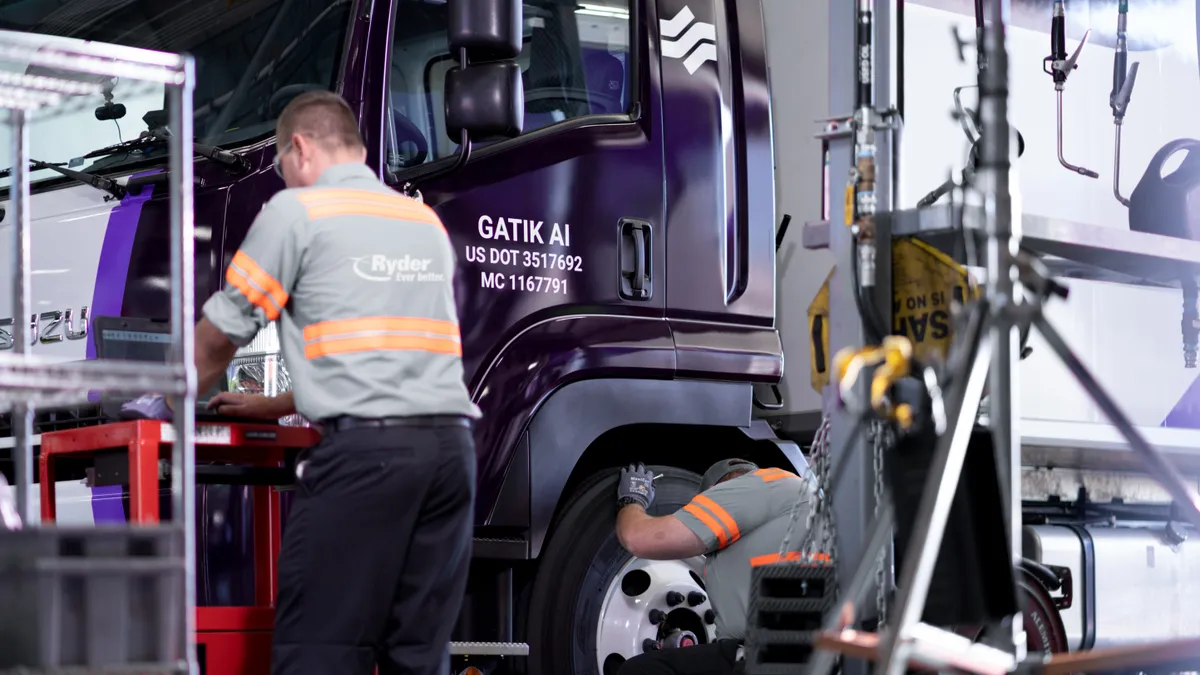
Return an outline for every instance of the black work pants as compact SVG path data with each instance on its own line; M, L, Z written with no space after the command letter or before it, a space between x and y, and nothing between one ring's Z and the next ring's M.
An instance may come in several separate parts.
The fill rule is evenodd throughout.
M743 661L735 660L740 642L736 640L718 640L714 643L678 648L671 648L648 652L636 656L624 662L618 671L618 675L730 675L744 672Z
M467 427L432 423L422 426L370 428L331 432L317 445L301 454L297 467L296 493L284 534L278 569L278 592L272 650L272 675L370 675L377 665L380 675L446 675L449 666L448 643L462 602L470 562L476 463L471 433Z

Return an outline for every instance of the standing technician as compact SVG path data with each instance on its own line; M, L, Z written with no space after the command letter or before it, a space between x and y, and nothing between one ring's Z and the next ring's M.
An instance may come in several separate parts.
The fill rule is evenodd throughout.
M371 674L377 664L381 675L400 672L424 675L447 672L448 642L464 594L470 555L476 464L470 426L478 414L463 381L460 335L452 286L455 264L451 241L437 215L426 206L389 190L364 163L366 152L352 111L339 96L325 91L301 94L284 109L277 123L276 169L288 186L265 205L226 272L226 287L207 301L195 333L199 390L207 391L219 380L237 350L272 321L278 320L283 351L295 391L275 398L222 393L209 404L222 413L271 419L295 412L321 424L323 441L303 453L296 469L297 489L281 549L272 657L273 675ZM152 417L170 416L161 398L145 397L127 405L127 412Z
M674 514L653 517L647 513L654 498L653 473L640 464L623 469L618 482L616 534L622 545L634 556L656 560L681 560L705 554L705 588L715 615L716 641L708 644L651 651L633 657L622 664L618 675L725 675L743 671L742 646L746 631L752 567L805 558L797 549L803 543L809 504L796 501L813 490L802 478L781 469L761 469L749 460L727 459L712 465L701 478L701 493ZM781 559L780 546L798 505L788 551ZM806 557L815 560L829 560L828 552L815 552ZM843 625L849 621L849 614L843 613Z

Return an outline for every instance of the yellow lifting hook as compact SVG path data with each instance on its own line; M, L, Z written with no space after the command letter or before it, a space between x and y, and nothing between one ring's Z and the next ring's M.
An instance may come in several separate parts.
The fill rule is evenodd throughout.
M913 412L910 404L892 405L886 393L894 384L910 374L912 366L913 346L910 340L903 336L886 336L880 346L859 349L844 348L835 355L833 372L838 383L839 395L842 401L853 401L855 387L863 370L874 367L870 388L870 408L883 418L895 422L907 431L913 420Z

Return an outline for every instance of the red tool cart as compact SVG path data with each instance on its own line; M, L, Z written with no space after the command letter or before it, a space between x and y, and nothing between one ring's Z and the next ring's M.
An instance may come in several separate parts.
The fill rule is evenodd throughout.
M196 636L206 675L260 675L269 672L273 604L277 586L276 563L281 539L280 494L268 484L253 487L254 607L197 607ZM153 421L130 421L42 434L39 470L42 522L55 521L55 462L64 458L94 458L123 450L127 452L131 523L158 523L160 461L169 460L174 431L168 423ZM195 426L196 461L266 468L282 468L287 451L313 446L321 437L315 429L261 424L203 422Z

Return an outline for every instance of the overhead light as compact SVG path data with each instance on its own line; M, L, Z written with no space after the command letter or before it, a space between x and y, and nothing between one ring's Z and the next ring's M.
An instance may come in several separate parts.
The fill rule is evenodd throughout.
M575 11L577 14L591 16L628 20L629 14L628 10L615 7L583 3Z

